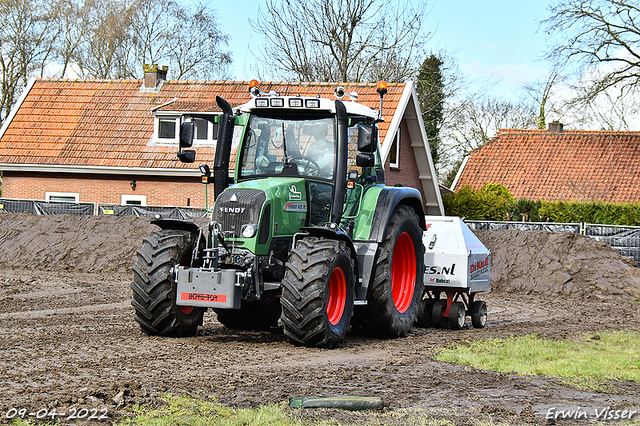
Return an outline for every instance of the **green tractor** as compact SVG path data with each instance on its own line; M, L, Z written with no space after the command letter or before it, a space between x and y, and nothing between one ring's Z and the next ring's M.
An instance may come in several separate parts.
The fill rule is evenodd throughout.
M262 94L255 84L251 89L252 99L234 110L224 98L216 98L223 115L216 117L191 115L218 123L218 136L213 171L202 165L203 180L214 184L215 202L206 231L191 222L158 218L152 222L161 229L145 239L134 266L132 306L142 331L153 336L194 336L207 308L215 311L219 322L232 329L267 330L282 324L285 334L293 344L318 347L334 347L343 341L349 328L363 335L391 338L406 336L416 321L424 291L424 249L422 238L425 222L421 193L415 188L385 186L385 175L379 151L377 122L381 121L380 112L355 102L343 102L344 89L336 88L336 99ZM194 162L193 140L193 123L181 124L179 158L185 162ZM233 180L228 173L231 153L236 146L236 165ZM385 84L378 86L381 108Z

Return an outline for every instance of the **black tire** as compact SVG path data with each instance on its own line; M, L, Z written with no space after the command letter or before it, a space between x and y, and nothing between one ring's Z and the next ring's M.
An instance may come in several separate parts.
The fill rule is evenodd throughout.
M298 241L295 248L291 250L282 283L282 295L280 300L282 305L282 319L285 335L295 344L318 347L334 347L342 342L349 327L353 311L354 289L354 262L345 242L320 238L310 237Z
M464 326L466 314L466 310L465 306L463 302L452 302L450 307L449 314L449 325L452 330L461 330Z
M475 328L483 328L486 326L487 314L487 309L485 301L474 301L471 307L471 312L472 326Z
M278 298L273 297L263 301L246 302L242 301L240 309L214 309L217 315L217 320L226 327L231 329L260 331L267 330L277 327L281 314L281 306Z
M131 284L133 295L131 303L135 311L134 317L143 332L150 335L181 337L196 335L197 327L201 325L205 308L180 307L176 305L176 285L172 271L172 267L190 262L196 237L188 231L170 230L162 230L143 240L142 248L138 250L136 262L133 267L133 280Z
M364 334L376 337L396 338L405 336L416 322L423 294L424 250L422 243L422 230L419 224L419 219L413 209L404 205L399 205L390 218L383 240L378 247L375 264L372 273L372 280L367 292L367 304L354 312L353 326L355 330Z
M440 299L434 302L432 313L432 324L434 328L447 328L448 322L443 315L445 313L447 305L447 299Z
M420 309L419 309L417 317L416 326L423 328L431 327L432 323L432 315L433 305L435 300L431 298L427 298L422 300Z

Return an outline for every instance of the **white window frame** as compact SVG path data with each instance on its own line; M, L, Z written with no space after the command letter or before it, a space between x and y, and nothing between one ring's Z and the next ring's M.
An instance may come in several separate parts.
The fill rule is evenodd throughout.
M177 144L178 142L179 135L180 117L176 115L156 115L154 118L154 141L161 143ZM173 120L175 127L175 134L174 138L160 138L160 121L162 120L169 121Z
M400 128L398 128L391 143L389 154L389 168L399 169L400 144ZM392 155L391 155L393 150L396 158L395 164L391 162Z
M147 204L147 196L143 195L122 194L121 197L121 205L133 205L146 206ZM139 204L130 204L129 201L137 201L141 203Z
M75 203L79 203L79 193L56 192L47 192L49 191L45 192L45 201L50 202L60 202ZM55 198L57 197L72 198L75 200L73 201L50 200L52 199L50 198Z
M176 113L170 114L158 114L157 112L154 116L154 131L152 143L158 145L177 145L179 142L179 131L181 123L180 120L181 115ZM217 142L217 134L214 134L214 123L207 120L207 139L197 139L194 133L193 146L202 146L215 147ZM176 132L174 138L159 138L160 128L160 120L175 120L175 126ZM196 118L185 117L185 122L189 122L195 120Z

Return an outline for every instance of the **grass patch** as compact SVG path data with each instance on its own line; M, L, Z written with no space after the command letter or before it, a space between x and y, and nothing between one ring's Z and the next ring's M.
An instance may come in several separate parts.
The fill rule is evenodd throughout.
M282 405L267 405L254 409L238 409L226 407L216 403L184 396L163 395L163 399L169 404L149 411L148 407L138 406L133 406L134 418L125 419L117 423L118 426L178 426L182 425L199 426L217 425L226 426L246 425L293 426L302 425L285 412Z
M443 350L435 356L437 360L469 365L477 368L494 370L502 372L515 372L522 375L542 375L554 377L572 386L584 389L600 389L607 383L613 381L627 381L640 383L640 334L631 332L602 332L596 336L592 335L584 335L580 340L563 340L559 341L540 338L534 334L520 337L474 341L466 345L456 345Z
M141 406L134 406L132 418L121 420L113 425L118 426L180 426L184 425L195 426L206 425L227 426L354 426L358 425L377 426L455 426L455 422L433 416L421 410L394 410L386 412L374 411L351 411L316 409L290 409L286 403L266 405L253 409L245 409L226 407L217 403L185 396L176 396L165 394L161 397L168 405L153 409ZM469 420L469 426L513 426L514 424L506 422L494 423L491 419Z

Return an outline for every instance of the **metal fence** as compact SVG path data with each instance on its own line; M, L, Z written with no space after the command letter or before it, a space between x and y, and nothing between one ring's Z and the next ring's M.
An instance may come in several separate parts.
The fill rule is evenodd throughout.
M208 212L204 209L177 207L148 206L128 205L110 205L94 203L84 203L50 202L38 200L25 200L0 198L0 212L11 213L27 213L39 215L71 214L74 215L103 215L126 216L153 217L157 214L161 214L163 218L180 219L190 219L206 217Z
M70 214L75 215L104 215L150 217L160 214L163 218L188 220L207 217L207 211L202 209L179 207L146 206L130 205L112 205L93 203L78 203L50 202L38 200L27 200L0 198L0 212L11 213L28 213L40 215ZM514 229L528 231L566 232L584 235L606 243L616 250L622 255L633 259L640 265L640 227L577 223L546 223L524 222L475 221L469 220L464 223L472 230L499 230Z
M528 231L566 232L584 235L599 241L603 241L624 256L634 259L636 263L640 264L640 227L579 223L570 223L566 224L560 223L510 222L488 221L475 221L469 220L465 222L470 229L477 230L501 230L514 229Z

